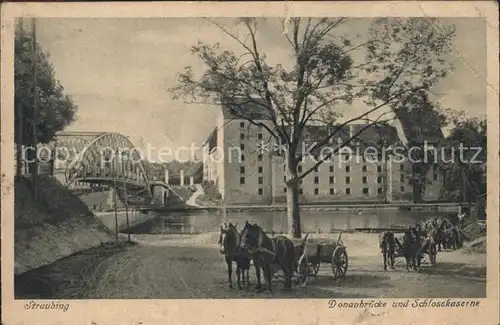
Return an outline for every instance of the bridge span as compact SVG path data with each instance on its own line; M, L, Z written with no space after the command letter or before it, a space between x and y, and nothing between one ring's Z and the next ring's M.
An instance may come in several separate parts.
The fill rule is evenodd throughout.
M127 202L129 206L140 207L166 206L174 202L185 202L185 198L168 184L162 182L149 180L145 162L141 156L140 152L128 137L122 134L114 132L61 132L56 134L55 140L52 145L55 153L53 174L69 189L76 190L88 189L89 191L110 190L115 191L122 202Z

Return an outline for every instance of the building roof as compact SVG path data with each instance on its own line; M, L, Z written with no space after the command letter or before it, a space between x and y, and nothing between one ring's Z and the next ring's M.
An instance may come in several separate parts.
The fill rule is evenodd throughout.
M400 109L394 112L402 125L403 131L409 143L418 143L422 144L426 141L429 143L435 143L443 139L444 137L441 127L442 121L442 117L437 114L434 110L423 106L416 109L408 110Z
M270 120L275 114L274 110L268 108L267 103L263 99L259 98L234 98L229 102L222 104L222 110L224 119L241 119L264 120Z
M334 126L334 128L338 128L337 132L330 140L330 144L321 147L331 147L335 149L338 143L343 143L352 136L361 131L361 133L354 138L348 146L352 148L358 148L362 150L367 147L371 146L380 148L383 145L389 145L394 144L400 141L396 129L392 126L385 124L370 125L364 124L350 124L342 126ZM333 130L321 125L307 125L303 133L301 144L298 150L302 150L303 144L307 149L316 142L322 142ZM319 147L318 152L322 149Z

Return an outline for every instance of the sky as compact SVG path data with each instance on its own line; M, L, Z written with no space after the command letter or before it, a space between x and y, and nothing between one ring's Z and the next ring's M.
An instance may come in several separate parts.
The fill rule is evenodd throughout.
M215 125L218 108L210 105L191 105L173 99L167 89L176 85L176 78L185 66L192 66L195 71L204 71L200 61L190 53L189 48L200 40L210 43L220 43L221 48L240 52L239 45L210 22L199 18L44 18L37 21L37 37L44 50L50 54L50 60L55 68L56 76L78 107L77 120L66 130L75 131L95 131L118 132L128 136L136 146L168 147L173 148L203 143ZM442 94L438 99L442 106L465 111L470 116L478 117L486 115L486 24L481 18L452 18L439 21L456 25L456 36L451 60L455 61L455 69L434 89ZM283 24L277 19L267 19L260 22L257 36L260 48L267 56L270 64L291 62L291 48L282 34ZM349 22L336 32L356 40L362 39L370 24L370 19L357 19ZM363 112L366 108L361 103L356 103L344 112L345 117ZM218 20L232 30L238 31L231 19Z

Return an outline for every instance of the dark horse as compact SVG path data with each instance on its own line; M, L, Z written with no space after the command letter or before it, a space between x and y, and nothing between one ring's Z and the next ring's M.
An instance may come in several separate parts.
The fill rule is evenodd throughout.
M419 254L419 255L423 255L425 252L429 257L429 261L432 266L436 263L437 249L437 245L435 241L436 233L437 229L431 229L428 236L424 238L422 238L421 247Z
M220 234L218 243L221 247L220 251L224 255L228 270L228 279L229 287L232 288L232 261L236 262L236 267L237 283L238 289L241 289L240 274L243 276L243 284L245 284L245 272L246 274L246 281L247 287L250 283L249 275L250 263L250 257L244 249L240 247L241 235L234 224L230 223L228 225L220 226Z
M405 257L406 261L406 266L408 272L411 266L415 270L417 270L417 266L420 270L421 258L421 236L418 230L414 226L410 226L404 233L403 242L401 246L401 249Z
M285 278L284 288L291 288L292 284L292 276L294 271L295 261L295 257L294 246L291 240L285 236L279 235L275 238L271 238L265 233L261 227L256 224L250 224L247 220L242 231L241 247L247 250L251 255L254 262L257 280L256 290L261 290L262 286L260 276L260 269L262 269L269 292L272 292L273 265L278 265L283 271Z
M387 266L389 263L390 268L394 270L395 252L395 245L396 243L394 233L390 231L386 231L381 233L379 239L379 245L383 256L384 270L387 270Z

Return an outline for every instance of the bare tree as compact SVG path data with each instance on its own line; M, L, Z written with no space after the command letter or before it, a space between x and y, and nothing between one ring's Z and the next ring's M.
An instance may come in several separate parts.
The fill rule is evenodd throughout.
M445 58L450 51L454 34L454 26L437 26L437 20L425 18L393 19L376 19L366 32L367 38L358 44L337 33L338 27L349 23L347 19L313 18L293 18L283 23L289 25L283 34L294 60L291 68L285 68L285 64L270 65L259 44L258 27L262 20L250 18L237 19L237 27L245 30L244 37L217 22L211 22L241 46L241 53L220 49L218 44L199 43L190 49L207 67L202 76L196 76L191 67L187 67L178 77L178 85L170 90L176 98L181 98L187 102L198 102L227 105L234 116L265 128L274 140L286 146L288 227L295 238L301 236L298 193L300 180L309 174L317 167L348 145L370 126L388 121L392 118L387 112L379 114L378 118L370 118L385 107L395 110L400 108L401 103L422 92L428 92L436 82L445 76L451 65ZM314 145L311 152L323 148L349 123L362 120L365 125L326 154L320 156L312 167L300 173L296 169L304 154L299 151L306 128L309 124L323 125L328 132ZM363 101L367 107L366 112L339 124L338 120L342 115L339 105L352 103L354 99ZM261 106L272 126L261 122L246 110L249 104ZM361 53L363 57L357 60L353 54Z

